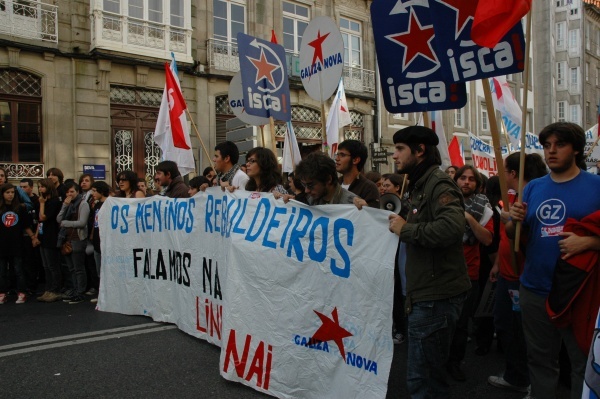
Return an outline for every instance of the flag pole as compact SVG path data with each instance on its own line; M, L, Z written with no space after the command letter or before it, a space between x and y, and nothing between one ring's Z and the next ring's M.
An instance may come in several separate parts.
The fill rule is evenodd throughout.
M294 171L296 171L295 170L294 149L292 148L291 141L291 133L290 129L291 125L291 121L290 121L286 123L287 127L288 143L289 144L288 147L289 148L292 161L292 163Z
M264 132L264 125L260 125L259 127L261 132L261 137L262 145L265 149L266 148L266 144Z
M431 127L430 122L430 120L429 115L427 111L423 111L425 112L422 112L423 120L423 124L424 126L429 128Z
M533 3L527 15L526 40L524 74L524 88L522 112L521 145L519 172L519 180L518 189L519 201L522 201L524 181L525 159L527 123L527 111L528 91L530 75L529 72L531 41L532 15ZM519 251L520 238L521 234L521 222L516 222L515 239L515 244L514 248L515 252Z
M214 171L214 165L205 145L201 137L193 119L190 112L188 108L186 106L186 110L195 132L200 142L201 146L208 158L211 167Z
M277 157L276 146L276 141L275 126L274 119L271 115L269 118L272 144L272 150L276 157ZM264 137L263 139L263 147L264 145Z
M402 185L401 190L400 196L401 200L403 198L406 186L408 174L405 173L404 176Z

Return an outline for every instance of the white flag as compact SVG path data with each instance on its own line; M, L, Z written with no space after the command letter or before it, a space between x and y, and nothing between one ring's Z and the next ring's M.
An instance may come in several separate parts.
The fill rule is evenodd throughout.
M442 162L441 169L444 170L448 167L452 165L448 149L448 145L443 125L442 116L442 111L433 111L429 112L432 123L432 130L434 130L439 140L438 149L440 153Z
M191 172L195 171L195 165L189 132L189 125L185 113L181 109L185 110L185 103L182 104L178 99L182 99L180 84L177 78L177 70L175 60L173 59L170 66L170 71L166 70L166 81L154 135L154 142L161 148L162 154L162 160L168 160L176 162L181 175L184 176ZM173 119L180 121L176 129L172 129L170 113L176 112L174 111L182 112ZM179 143L182 138L185 144ZM176 87L173 87L174 80ZM172 76L168 76L171 71ZM170 80L170 78L174 76L174 79Z
M522 121L522 111L513 94L504 76L498 76L489 79L494 108L500 112L510 141L514 148L520 148Z
M301 157L300 152L296 138L291 121L287 121L287 127L284 139L284 143L282 165L282 172L287 173L292 173L297 165L300 163Z
M326 125L327 135L327 144L329 148L329 154L332 158L337 150L339 138L339 129L352 123L350 113L348 108L343 85L343 79L340 79L339 86L328 116Z

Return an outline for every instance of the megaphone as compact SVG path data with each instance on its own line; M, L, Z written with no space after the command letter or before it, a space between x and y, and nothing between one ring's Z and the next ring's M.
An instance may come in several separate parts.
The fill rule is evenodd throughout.
M380 196L380 209L390 211L395 213L399 215L402 207L400 198L394 194L388 193Z

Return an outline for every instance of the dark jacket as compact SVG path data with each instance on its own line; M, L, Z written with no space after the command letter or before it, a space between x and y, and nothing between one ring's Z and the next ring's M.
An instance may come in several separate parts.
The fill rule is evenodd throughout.
M467 274L467 269L462 247L462 239L466 225L463 196L456 184L436 165L429 168L415 184L410 193L410 207L407 218L407 223L401 230L400 239L407 244L406 281L407 297L406 308L409 313L414 302L446 299L463 293L469 289L471 285Z
M184 182L181 176L176 176L171 182L165 191L164 195L171 198L189 198L189 193L188 195L189 188Z
M371 181L362 175L360 173L353 182L349 186L348 190L366 201L369 207L380 208L379 203L380 197L379 190L376 185L376 184ZM339 177L340 184L344 183L343 182L343 177Z

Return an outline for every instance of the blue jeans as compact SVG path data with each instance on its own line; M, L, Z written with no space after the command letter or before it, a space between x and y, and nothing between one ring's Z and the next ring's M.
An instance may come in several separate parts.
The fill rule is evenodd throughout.
M451 343L457 321L462 310L463 304L467 296L467 292L457 296L441 300L416 302L412 304L412 310L408 317L408 355L407 386L410 397L414 399L437 398L449 398L449 387L446 377L446 367Z
M17 278L17 292L25 292L27 287L26 282L26 278L22 263L22 258L17 256L11 257L0 257L0 293L6 293L9 288L9 265L14 271Z

